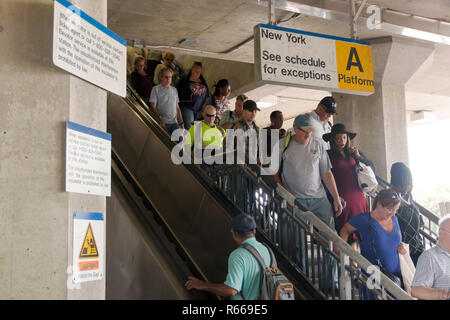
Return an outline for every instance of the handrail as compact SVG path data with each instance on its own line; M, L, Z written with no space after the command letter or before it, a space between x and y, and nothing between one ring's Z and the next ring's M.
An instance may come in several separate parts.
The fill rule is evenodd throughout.
M368 278L367 274L372 274L374 270L369 270L371 263L357 252L337 235L336 231L332 230L312 213L295 200L294 196L279 184L273 185L267 182L252 166L226 165L220 165L219 168L206 172L215 182L226 196L243 211L254 216L258 224L258 229L276 247L289 258L297 256L297 259L291 260L298 264L296 268L310 277L311 281L315 282L316 272L319 280L317 288L328 297L335 298L334 287L330 290L325 287L332 271L323 270L327 260L332 261L329 265L337 264L341 270L338 287L341 299L349 299L355 289L352 280L356 280L364 286L364 282ZM366 289L366 293L370 292L380 299L391 299L412 300L414 299L395 284L386 276L379 271L379 287ZM264 189L266 202L264 206L260 205L258 212L255 194L256 189ZM347 257L357 263L358 267L351 266L347 261ZM333 244L341 251L340 256L333 252ZM312 264L316 261L322 261L322 264L309 266L307 262ZM302 220L294 212L300 210ZM293 239L285 239L287 235L295 238L295 244ZM310 252L311 258L307 257Z
M429 245L424 241L425 248L429 247L436 244L438 236L437 233L439 222L439 217L438 217L430 211L415 201L412 202L418 207L420 213L428 222L428 227L425 223L421 226L419 231L424 239L429 241ZM377 176L377 180L380 188L382 189L391 188L390 184L381 178Z
M113 175L122 186L123 190L126 190L128 198L135 203L136 206L146 212L134 211L135 217L139 219L147 232L152 224L150 220L153 219L162 230L161 235L165 236L167 241L169 241L171 245L175 247L174 251L186 265L187 269L183 275L186 278L191 275L195 276L206 281L209 280L174 233L163 217L152 203L149 197L143 188L130 171L112 146L111 148L111 167ZM222 298L211 293L200 291L198 294L209 298L221 300ZM139 197L142 201L142 205L139 205L135 197ZM134 198L131 194L134 191L136 195ZM129 183L131 187L127 185Z
M439 224L439 217L415 201L414 200L414 204L420 209L420 213L424 216L432 221L433 223L438 224ZM387 182L378 176L377 175L377 180L379 184L380 185L384 188L391 188L391 185Z
M234 169L244 172L245 177L254 180L257 186L266 189L267 193L271 190L276 193L272 195L270 201L277 203L277 196L287 203L292 209L290 215L291 222L305 230L312 230L307 234L312 236L314 242L319 243L325 250L327 255L332 255L334 260L338 262L340 266L342 275L348 273L350 268L345 262L345 257L351 258L363 270L369 274L375 270L368 268L373 265L358 253L325 224L313 214L296 201L292 194L291 194L278 183L276 188L271 188L262 178L250 170L249 167L243 168L237 166L236 168L223 170L231 171ZM385 289L395 298L403 300L410 300L414 299L396 285L385 275L380 273L380 282L381 288ZM267 231L261 230L266 233L268 238L277 244L283 252L282 241L274 234L281 229L279 226L270 228L270 225ZM352 287L349 279L341 276L339 290L342 290L341 295L341 299L350 296L350 294L344 295L344 288ZM252 209L242 208L248 213L253 215L256 221L266 219ZM307 221L308 225L293 214L296 208L302 211L302 215ZM217 180L217 176L228 178L232 177L216 171L210 175ZM336 255L332 250L332 243L341 250L341 256ZM229 197L232 198L238 196L243 190L238 190ZM363 284L363 280L368 280L362 278L358 281ZM383 289L378 296L383 297ZM282 210L278 209L278 217ZM303 266L303 272L305 272L305 266ZM320 232L313 231L314 228ZM244 207L249 204L247 202ZM299 262L302 263L300 258Z
M153 131L154 135L160 139L162 144L170 150L176 144L170 138L166 130L162 128L153 116L146 104L134 90L132 87L127 87L128 95L124 100L130 108L131 112L135 113L140 120ZM294 264L289 262L280 250L267 241L274 251L282 271L292 279L297 297L305 299L321 299L326 298L321 293L308 282L308 278L299 273L299 270L295 268ZM185 167L198 182L202 184L212 198L223 207L223 209L229 213L231 217L241 212L235 204L227 198L223 191L218 188L214 181L197 165L186 165ZM256 236L265 240L265 235L260 233L258 229Z
M334 245L340 249L341 254L344 254L359 265L358 266L364 269L364 271L369 272L368 268L373 264L370 262L356 251L334 231L333 231L322 221L309 211L302 212L309 221L331 241L332 241ZM403 290L391 281L384 273L380 272L381 281L381 285L397 298L401 300L412 300L414 299ZM299 206L298 202L296 202L295 197L279 184L276 190L276 192L281 196L292 206Z

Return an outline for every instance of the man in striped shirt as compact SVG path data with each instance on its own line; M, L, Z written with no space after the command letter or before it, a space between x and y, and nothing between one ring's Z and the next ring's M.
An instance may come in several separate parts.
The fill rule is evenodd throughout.
M437 245L432 248L425 251L423 253L419 258L416 268L416 272L411 285L411 293L415 298L430 300L450 300L450 214L441 219L439 226L439 240Z

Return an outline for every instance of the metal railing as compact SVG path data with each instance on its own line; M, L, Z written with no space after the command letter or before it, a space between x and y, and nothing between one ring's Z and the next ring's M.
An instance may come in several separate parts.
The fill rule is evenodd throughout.
M201 166L206 172L233 203L244 212L253 216L256 220L258 229L275 247L279 248L281 253L297 270L305 275L316 289L327 299L355 300L360 299L394 300L413 300L410 296L376 268L348 244L333 230L295 200L294 196L281 186L259 176L259 168L255 166L226 165ZM132 88L128 86L128 94L152 115L152 113L139 96Z
M424 248L429 248L433 246L437 243L438 235L439 221L439 217L434 214L424 207L418 203L414 201L414 203L418 208L420 212L423 223L420 227L419 231L422 236ZM391 188L390 184L381 178L377 176L378 186L378 190L389 188Z
M355 300L362 299L368 299L391 300L396 299L409 300L414 299L383 274L376 269L371 263L357 252L324 223L312 213L295 200L294 196L280 185L272 185L257 174L257 168L244 167L237 165L215 165L209 168L204 167L210 176L227 196L232 201L243 211L253 216L260 231L292 261L295 265L327 299ZM335 253L334 248L338 248L340 254Z

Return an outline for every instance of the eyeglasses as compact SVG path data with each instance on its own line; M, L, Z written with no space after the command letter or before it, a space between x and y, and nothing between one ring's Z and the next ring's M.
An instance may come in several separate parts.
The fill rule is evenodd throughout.
M304 130L299 127L294 126L296 127L295 128L301 131L306 134L309 134L310 132Z
M171 62L175 59L166 58L163 59Z
M204 115L207 117L214 117L217 115L213 114L211 115L209 114Z
M395 194L392 194L391 198L394 199L401 199L401 194L397 193L393 193Z

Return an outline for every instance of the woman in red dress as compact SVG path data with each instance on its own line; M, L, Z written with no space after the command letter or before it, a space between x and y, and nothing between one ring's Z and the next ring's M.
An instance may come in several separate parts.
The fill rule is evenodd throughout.
M338 232L347 223L349 219L358 214L369 211L368 205L364 193L358 186L355 173L355 167L356 163L355 158L368 165L374 170L373 164L358 151L355 147L350 147L350 142L356 135L356 133L348 132L343 124L335 124L332 128L330 133L324 134L323 138L326 142L330 142L330 150L327 151L332 165L332 171L339 194L345 201L346 205L342 212L342 214L335 218L335 227ZM356 237L354 234L349 237L349 243L357 250L359 249L356 241Z

